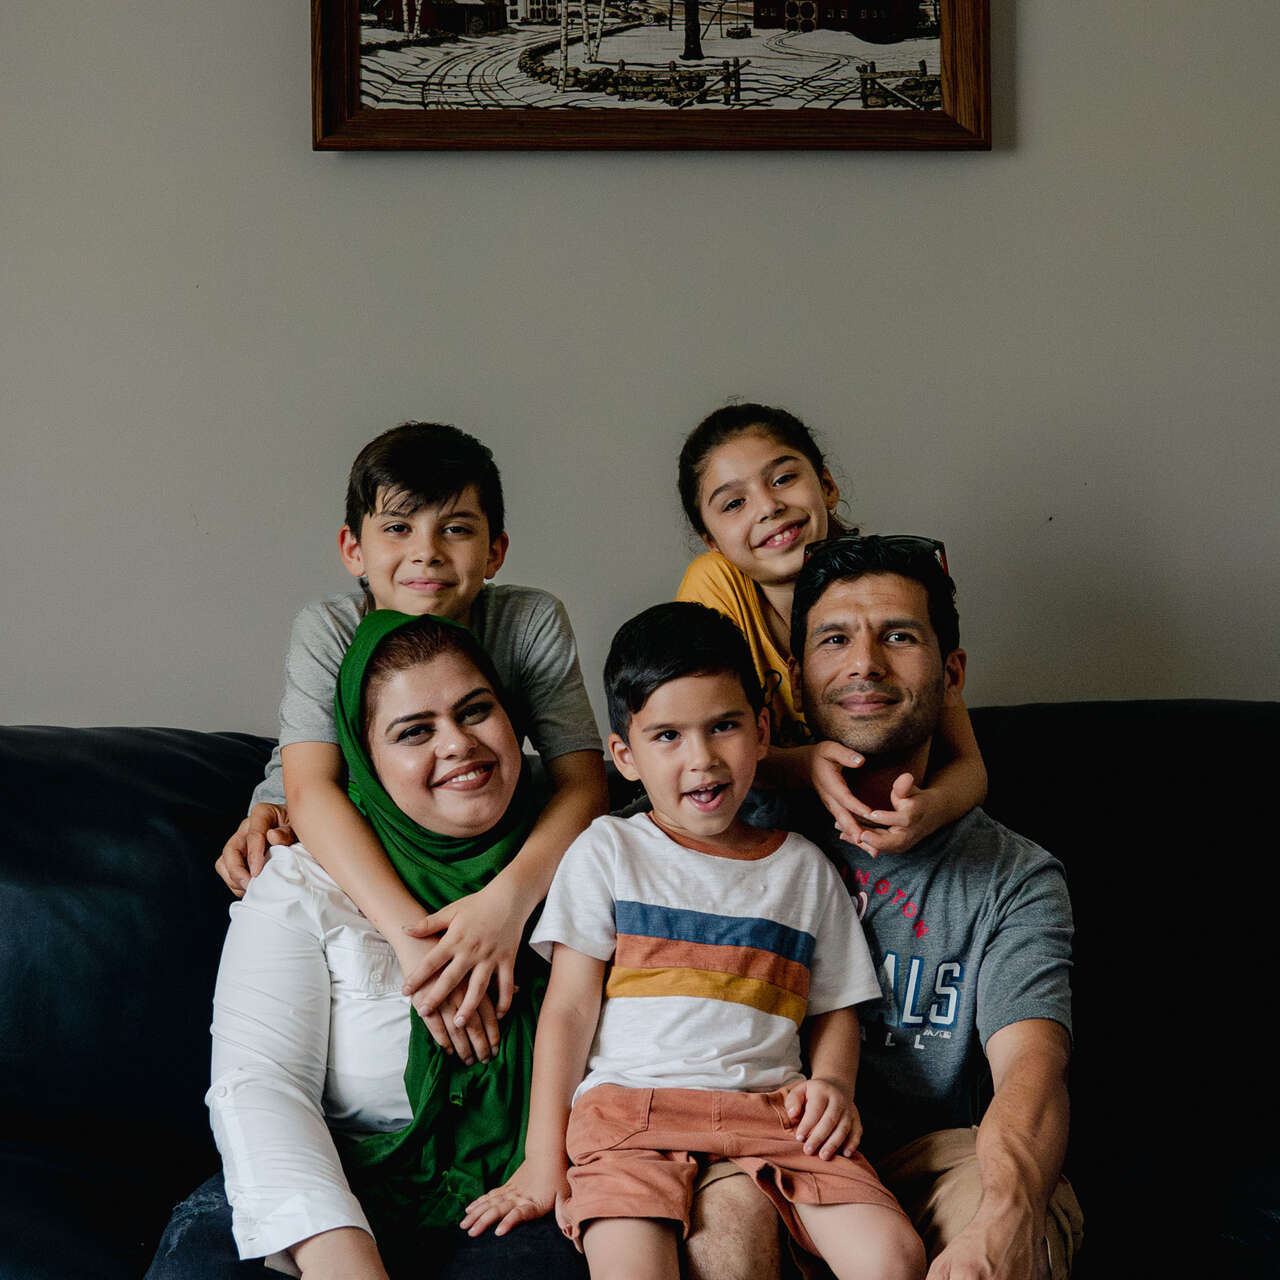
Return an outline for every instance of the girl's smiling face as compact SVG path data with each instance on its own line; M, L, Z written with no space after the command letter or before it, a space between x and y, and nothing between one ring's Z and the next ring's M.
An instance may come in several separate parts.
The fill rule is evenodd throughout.
M487 679L468 657L448 650L429 661L396 671L368 694L373 702L368 731L369 754L377 776L395 805L424 828L443 836L468 837L482 834L497 825L509 806L522 766L521 749L509 719Z
M839 499L838 489L825 467L819 475L806 458L776 440L763 428L741 434L715 448L707 457L699 483L699 509L706 531L704 541L752 580L765 586L793 582L803 564L803 546L827 537L829 516Z

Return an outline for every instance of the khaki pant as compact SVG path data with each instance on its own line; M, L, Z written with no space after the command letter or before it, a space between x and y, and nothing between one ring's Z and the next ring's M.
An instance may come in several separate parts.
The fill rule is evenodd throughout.
M923 1239L930 1263L975 1216L983 1194L976 1152L976 1127L938 1131L915 1140L879 1161L876 1169L884 1185L893 1193ZM1061 1178L1050 1200L1046 1216L1045 1240L1051 1280L1067 1280L1083 1235L1083 1214L1068 1180ZM807 1280L822 1280L831 1273L819 1259L792 1255L798 1269ZM699 1191L711 1182L742 1172L728 1161L718 1161L708 1166L698 1185Z
M945 1130L922 1136L877 1163L877 1170L886 1186L893 1191L922 1237L930 1262L974 1218L982 1197L981 1179L976 1152L976 1127ZM1083 1235L1083 1214L1068 1180L1060 1179L1047 1207L1045 1235L1052 1280L1067 1280Z

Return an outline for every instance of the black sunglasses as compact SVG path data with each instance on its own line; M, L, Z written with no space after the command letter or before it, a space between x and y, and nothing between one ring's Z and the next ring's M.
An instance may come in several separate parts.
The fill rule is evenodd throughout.
M867 543L879 543L891 550L912 553L927 553L936 558L945 573L950 574L944 543L940 540L914 535L863 535L852 533L846 533L833 536L807 544L804 549L804 562L808 563L812 555L838 551L842 547L856 549Z

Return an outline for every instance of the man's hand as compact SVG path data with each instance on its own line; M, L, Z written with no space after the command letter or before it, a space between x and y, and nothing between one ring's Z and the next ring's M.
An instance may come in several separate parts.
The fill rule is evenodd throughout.
M242 897L252 878L260 873L268 858L270 845L289 845L295 843L296 837L290 826L286 806L258 802L225 844L214 868L236 897Z
M452 1017L459 1027L469 1020L494 979L497 985L496 1016L505 1017L514 995L514 964L528 912L520 901L512 883L500 875L481 890L457 900L405 930L410 937L421 940L438 936L414 965L401 964L405 977L403 993L414 997L414 1005L424 1017L435 1012L449 994L465 982L465 992Z
M1045 1229L1046 1209L1065 1155L1069 1107L1066 1084L1070 1045L1066 1028L1052 1020L1030 1019L1009 1024L992 1034L986 1045L995 1091L978 1131L977 1147L984 1197L973 1219L936 1258L926 1280L1037 1280L1048 1275Z
M1037 1226L1028 1208L1025 1213L1005 1215L1004 1220L980 1210L973 1220L934 1261L925 1280L1047 1280L1050 1274L1042 1220Z
M539 1218L556 1208L559 1222L559 1204L568 1194L565 1160L552 1157L541 1160L527 1157L507 1183L486 1193L469 1204L459 1226L474 1238L493 1225L495 1235L500 1236L521 1222Z
M862 1126L857 1110L848 1094L834 1082L815 1077L798 1082L786 1091L785 1105L789 1121L795 1127L797 1140L801 1142L807 1155L818 1154L821 1159L832 1159L837 1153L852 1157L862 1136Z

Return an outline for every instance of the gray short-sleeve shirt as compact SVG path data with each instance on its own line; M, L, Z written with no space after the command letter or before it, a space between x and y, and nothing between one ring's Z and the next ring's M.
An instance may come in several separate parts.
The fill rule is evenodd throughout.
M1073 922L1063 867L1044 850L976 809L904 853L874 857L834 836L827 811L810 798L789 811L787 822L816 840L834 860L856 905L879 977L883 1000L862 1010L864 1039L856 1098L865 1127L864 1149L873 1160L928 1132L978 1123L989 1097L990 1077L984 1049L989 1038L1001 1028L1025 1019L1050 1019L1071 1030L1069 975Z
M471 628L490 656L506 690L513 721L545 762L577 750L601 750L601 744L579 666L575 639L564 605L550 593L536 588L505 584L484 586L472 607ZM285 665L285 689L279 709L279 740L251 802L285 803L279 748L298 742L337 742L333 705L339 668L357 626L369 608L364 592L359 589L307 604L294 620Z

